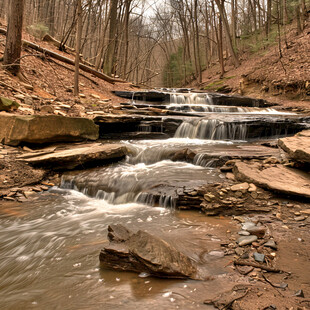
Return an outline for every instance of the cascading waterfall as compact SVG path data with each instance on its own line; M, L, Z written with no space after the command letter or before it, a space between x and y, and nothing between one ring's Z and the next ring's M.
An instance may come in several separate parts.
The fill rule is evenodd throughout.
M216 140L245 140L247 135L247 128L246 124L239 124L222 122L218 120L207 120L203 119L201 120L196 120L186 121L181 124L178 128L175 134L175 138L205 139Z
M135 199L135 202L143 204L150 206L158 206L166 208L175 209L177 204L177 197L174 197L170 195L154 195L150 193L148 193L142 192L137 195Z
M245 107L233 107L217 106L201 104L187 104L189 103L181 104L173 103L169 105L168 104L167 109L171 111L194 112L213 113L246 113L250 112L250 109Z
M213 102L212 97L207 94L192 94L194 93L186 94L179 94L171 93L170 96L170 104L176 104L183 105L187 104L192 105L192 104L201 105L213 105Z

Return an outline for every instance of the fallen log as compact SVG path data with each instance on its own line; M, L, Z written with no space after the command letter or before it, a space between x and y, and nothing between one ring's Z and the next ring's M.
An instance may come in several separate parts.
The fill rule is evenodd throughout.
M23 45L39 52L54 58L58 60L71 65L75 65L75 61L71 59L56 53L50 50L43 48L38 45L31 42L30 41L22 40ZM81 70L94 75L95 76L112 84L115 83L127 83L129 82L123 80L111 77L88 66L81 63L79 67ZM6 35L7 32L6 29L0 28L0 34L2 34Z
M59 41L50 35L48 34L47 34L43 37L43 41L45 41L51 43L55 46L61 51L66 51L68 54L68 50L73 56L75 53L75 49L63 44ZM90 67L94 67L94 65L87 61L82 57L81 57L80 61L85 65L86 65Z
M51 43L55 46L60 49L61 48L63 47L65 51L66 50L67 50L73 53L75 53L75 50L72 48L66 45L64 45L59 41L50 35L48 34L47 34L43 37L43 41L45 41Z

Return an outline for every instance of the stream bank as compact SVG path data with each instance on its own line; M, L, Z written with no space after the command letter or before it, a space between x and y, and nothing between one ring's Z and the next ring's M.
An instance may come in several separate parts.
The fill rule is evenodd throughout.
M56 306L55 296L60 304L73 300L72 309L87 305L95 309L105 304L108 308L143 308L146 300L150 309L157 307L191 309L202 308L209 309L231 303L233 309L262 309L275 305L279 309L286 307L307 307L307 297L310 293L308 275L303 272L308 260L308 214L310 206L302 193L288 193L280 189L269 188L255 178L246 181L240 174L240 163L257 166L257 171L293 166L307 172L307 163L293 158L297 150L286 153L275 145L279 136L293 135L308 127L308 120L305 116L280 114L276 111L253 110L249 107L242 111L228 105L221 107L210 104L209 97L191 96L172 93L173 102L159 102L164 108L144 110L146 102L129 102L130 109L136 111L135 115L118 117L112 116L98 117L96 121L100 129L101 140L91 143L60 144L43 148L28 146L19 149L6 146L2 148L4 159L17 157L22 170L40 171L47 165L54 168L40 177L43 183L28 188L34 195L26 200L22 187L3 195L6 200L1 209L2 233L8 241L4 248L6 254L2 263L5 300L12 308L27 306L38 308ZM112 223L121 223L133 231L142 230L161 238L195 262L204 266L208 281L181 280L160 280L151 277L97 268L99 250L107 246L106 229ZM163 115L174 110L177 103L183 115ZM286 271L265 274L266 267ZM252 239L248 244L241 244L240 236ZM240 259L255 266L239 266ZM305 297L291 297L300 289ZM217 114L210 114L210 108L218 110ZM252 230L242 228L245 224L252 226ZM166 135L166 139L157 139L159 134ZM122 141L110 140L117 135ZM262 262L257 261L261 255L265 256ZM77 170L64 173L68 168ZM69 289L64 290L62 280ZM275 241L275 246L265 246ZM47 279L46 273L54 275ZM16 301L16 292L21 294ZM139 136L139 140L131 138ZM258 231L257 237L253 229Z

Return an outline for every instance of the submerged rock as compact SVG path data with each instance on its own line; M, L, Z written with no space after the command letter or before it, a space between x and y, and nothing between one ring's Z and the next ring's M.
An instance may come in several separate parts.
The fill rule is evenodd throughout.
M143 272L154 276L174 278L196 278L197 269L195 264L192 260L165 241L144 231L139 230L137 233L132 233L125 227L121 225L113 225L108 228L109 232L108 236L110 240L110 244L102 249L99 257L101 264L101 266L118 270L134 271L139 273Z

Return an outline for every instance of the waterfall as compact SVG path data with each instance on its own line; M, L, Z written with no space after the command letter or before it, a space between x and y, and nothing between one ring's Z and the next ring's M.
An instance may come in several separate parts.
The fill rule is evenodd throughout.
M213 102L212 97L207 94L195 94L191 93L189 94L185 94L171 93L170 96L170 104L186 105L184 104L191 105L195 104L198 105L213 105Z
M236 107L216 106L212 105L198 104L187 104L189 103L182 104L172 103L167 106L167 109L171 111L193 112L217 113L246 113L250 112L250 108Z
M245 124L228 123L217 120L206 120L202 120L184 121L178 128L175 134L175 138L185 138L198 139L221 140L245 140L247 135L247 125Z
M157 206L166 208L175 209L177 201L177 197L173 197L169 195L154 195L150 193L140 192L136 197L135 201L149 206Z

